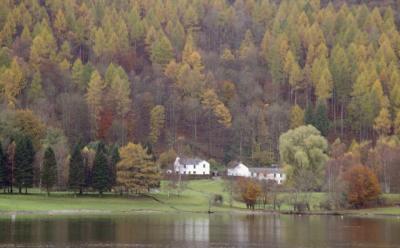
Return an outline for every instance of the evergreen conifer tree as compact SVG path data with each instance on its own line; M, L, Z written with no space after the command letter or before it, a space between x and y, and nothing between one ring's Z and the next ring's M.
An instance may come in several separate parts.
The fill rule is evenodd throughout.
M57 167L55 155L53 149L50 147L48 147L45 152L44 157L41 176L41 182L43 186L44 186L49 196L51 188L53 187L56 182L57 174L57 172L56 165Z
M108 164L107 161L105 145L101 142L100 142L96 150L96 154L94 159L93 166L92 185L94 189L98 190L98 191L101 196L103 192L108 188L110 184L110 180Z
M15 173L14 171L15 178L15 182L19 190L19 193L22 193L22 187L25 187L25 193L27 193L27 188L32 186L33 182L33 168L34 156L35 154L32 142L30 138L26 136L21 136L16 139L15 158Z
M75 191L79 191L79 194L82 194L84 185L85 185L85 169L83 157L81 153L81 146L82 145L78 144L74 146L70 159L69 164L69 178L68 185L69 183L69 188L74 190Z

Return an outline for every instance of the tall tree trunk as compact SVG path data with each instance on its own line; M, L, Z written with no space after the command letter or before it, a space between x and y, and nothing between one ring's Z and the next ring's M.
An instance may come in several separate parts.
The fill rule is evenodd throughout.
M341 136L343 139L344 131L344 105L342 102L341 107Z

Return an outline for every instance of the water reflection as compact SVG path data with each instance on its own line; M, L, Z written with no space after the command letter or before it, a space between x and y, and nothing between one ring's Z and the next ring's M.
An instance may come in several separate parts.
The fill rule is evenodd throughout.
M58 246L85 246L89 245L104 246L120 246L141 245L179 247L206 247L210 246L221 247L241 247L245 246L262 247L343 247L355 246L360 247L400 247L400 220L388 218L343 218L332 216L297 216L226 214L216 214L212 215L198 214L141 214L126 216L99 216L89 217L77 216L34 218L22 218L18 215L15 221L8 219L0 219L0 247L15 244L21 245Z

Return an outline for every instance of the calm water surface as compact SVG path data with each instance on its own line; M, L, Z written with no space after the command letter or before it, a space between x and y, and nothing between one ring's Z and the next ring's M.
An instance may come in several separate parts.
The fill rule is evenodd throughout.
M0 220L0 247L143 247L284 247L378 247L400 247L400 219L394 218L367 218L324 216L284 216L264 215L226 214L205 215L201 214L153 214L149 213L125 216L94 216L90 217L78 216L63 216L28 218L17 216L15 220L4 218Z

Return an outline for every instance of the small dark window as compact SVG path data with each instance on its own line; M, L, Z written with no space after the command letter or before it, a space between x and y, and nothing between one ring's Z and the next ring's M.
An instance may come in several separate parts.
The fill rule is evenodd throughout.
M186 165L184 165L185 170L186 169Z
M203 164L203 168L205 168L205 164Z

